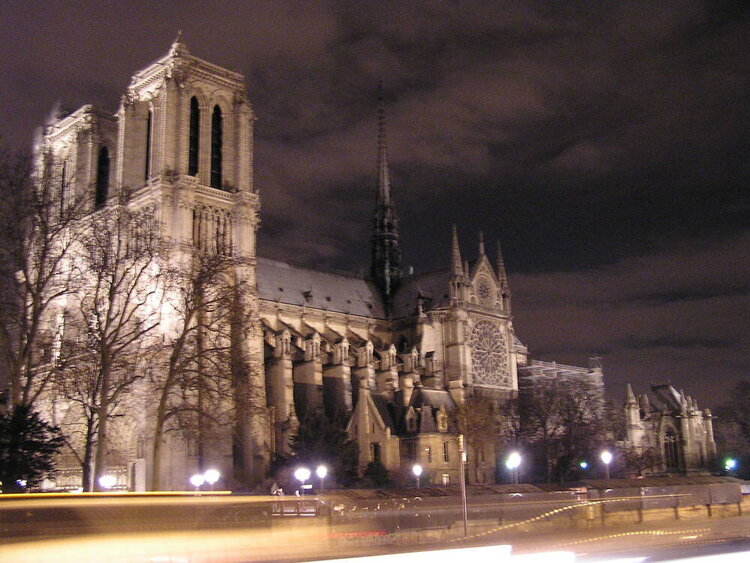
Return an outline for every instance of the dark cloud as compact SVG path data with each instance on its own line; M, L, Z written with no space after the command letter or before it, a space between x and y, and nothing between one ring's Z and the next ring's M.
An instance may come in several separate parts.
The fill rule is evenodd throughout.
M710 386L724 388L748 371L748 284L750 205L747 194L750 108L750 21L744 3L725 0L646 3L618 2L253 2L59 2L7 0L0 8L5 30L0 41L0 133L8 144L28 146L32 132L59 99L68 108L91 102L114 111L131 74L165 52L179 28L193 55L244 72L256 114L256 181L263 199L261 251L285 259L357 270L366 266L375 174L375 100L380 80L388 103L388 137L394 192L401 218L405 260L420 270L446 266L450 223L457 223L468 255L480 228L489 241L500 240L512 274L517 331L535 354L578 364L590 353L604 354L610 387L670 380L696 395Z

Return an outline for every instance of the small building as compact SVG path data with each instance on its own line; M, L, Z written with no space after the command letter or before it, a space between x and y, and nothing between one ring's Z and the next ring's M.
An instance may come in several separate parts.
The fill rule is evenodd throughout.
M635 396L629 383L624 407L626 422L626 447L641 455L654 454L656 464L646 469L646 473L659 474L683 474L705 471L716 452L716 446L714 440L711 413L709 409L700 410L695 400L668 384L652 386L651 391L656 401L652 402L647 394Z

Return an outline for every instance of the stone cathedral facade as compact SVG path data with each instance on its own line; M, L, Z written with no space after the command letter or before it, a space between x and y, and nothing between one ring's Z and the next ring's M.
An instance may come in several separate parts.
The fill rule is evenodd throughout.
M499 244L489 252L481 238L469 261L454 229L446 246L445 269L408 276L402 269L397 212L392 201L383 109L379 108L377 196L371 243L371 268L368 276L327 272L260 257L255 246L260 214L260 194L253 182L253 129L255 117L242 76L193 56L179 39L165 56L134 75L114 115L86 106L46 127L43 145L74 179L76 190L90 190L93 208L107 206L123 188L133 191L132 205L151 205L165 236L184 255L197 250L231 254L244 260L236 274L253 289L241 312L247 326L242 341L233 343L232 355L244 359L245 371L234 375L256 390L265 408L239 413L241 430L215 442L200 460L186 438L168 434L163 489L184 489L190 474L210 464L245 487L264 482L272 459L289 451L289 440L312 411L343 416L348 434L358 442L360 470L376 460L395 474L418 460L424 467L423 483L457 483L459 462L458 435L450 414L469 397L480 395L500 401L517 395L520 375L553 377L561 369L601 394L603 387L601 367L580 368L528 361L528 351L514 333L510 288ZM148 436L152 408L147 393L118 436L123 454L113 462L123 488L144 490L150 468ZM472 482L495 482L497 452L473 452L476 469L468 476ZM237 455L245 461L238 476Z

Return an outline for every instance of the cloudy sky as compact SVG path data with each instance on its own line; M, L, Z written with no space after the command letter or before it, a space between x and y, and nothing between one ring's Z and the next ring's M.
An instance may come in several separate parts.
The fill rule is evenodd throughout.
M592 0L588 2L201 2L5 0L0 6L0 134L7 145L25 147L56 102L72 110L87 102L114 111L132 73L164 54L180 28L192 54L243 73L256 114L256 184L262 193L263 223L260 241L262 254L309 264L357 270L367 266L371 210L375 187L375 100L381 79L388 106L388 138L394 195L400 213L405 261L419 271L447 266L450 223L457 223L465 257L474 257L479 229L489 241L500 240L511 277L516 332L536 358L584 365L590 355L603 355L610 396L621 400L628 380L641 392L650 383L672 382L709 407L721 401L734 381L750 374L750 202L748 196L750 100L750 16L740 1L630 2Z

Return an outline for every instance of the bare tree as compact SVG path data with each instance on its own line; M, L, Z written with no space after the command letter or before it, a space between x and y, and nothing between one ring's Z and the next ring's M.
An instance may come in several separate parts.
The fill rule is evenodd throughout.
M59 334L54 312L56 302L73 289L73 273L66 263L76 245L77 229L86 207L84 198L70 189L74 180L65 173L65 169L49 155L42 155L36 171L30 155L0 149L0 358L10 389L10 403L15 406L31 406L45 390L52 374L49 365Z
M226 411L231 402L230 344L230 318L236 290L231 273L237 262L230 257L196 251L186 265L178 264L170 268L166 302L172 312L172 329L167 346L168 358L152 372L153 382L159 393L153 440L153 461L150 489L159 490L161 483L162 447L166 431L178 431L196 436L199 460L203 460L203 451L209 425L224 425L234 417Z
M522 438L536 454L541 465L544 469L544 476L549 483L555 478L561 482L566 479L577 462L592 453L604 439L603 407L601 397L582 385L577 385L573 382L556 379L541 379L533 383L521 391L519 405Z
M479 471L481 463L488 455L492 457L494 462L495 452L511 438L513 421L513 406L511 401L507 400L499 401L493 398L480 395L474 395L466 398L463 404L459 405L454 414L459 432L463 434L468 454L469 472L472 482L480 482Z
M98 481L106 468L108 445L108 425L116 407L136 380L142 377L145 369L142 364L155 344L149 337L160 322L163 268L163 249L159 226L151 209L143 208L136 210L124 196L121 201L113 203L89 216L81 229L78 252L72 267L81 280L82 289L68 296L70 326L66 331L66 357L61 360L63 367L60 387L65 397L80 404L87 419L84 453L82 457L84 491L98 486ZM92 484L90 460L93 456L94 464Z

